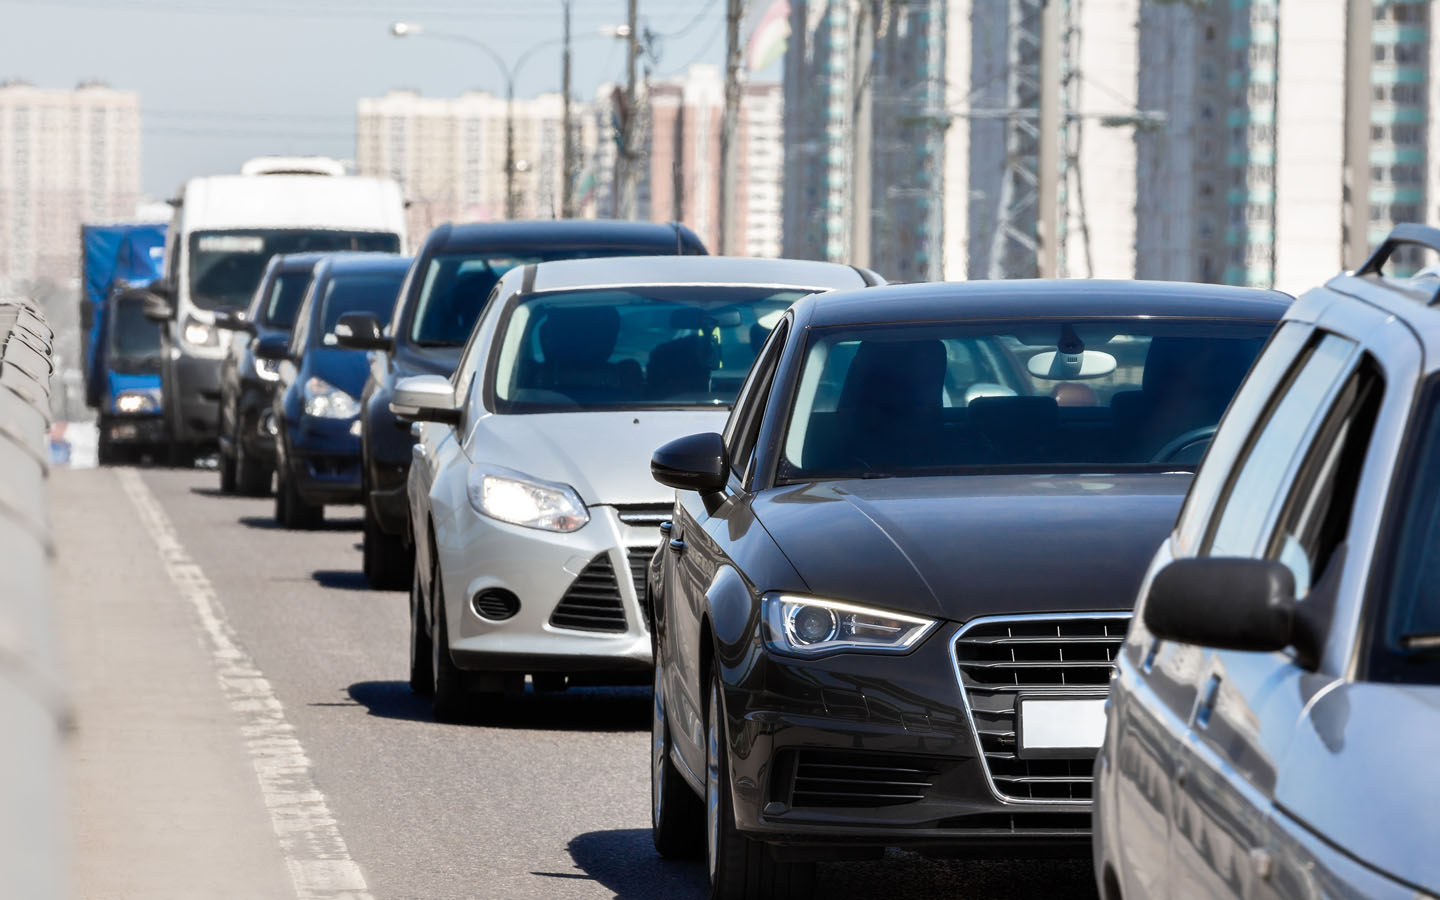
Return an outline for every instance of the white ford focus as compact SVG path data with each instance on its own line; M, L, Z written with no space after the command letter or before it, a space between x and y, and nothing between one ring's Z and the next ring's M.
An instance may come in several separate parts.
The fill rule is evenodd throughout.
M730 406L765 336L791 303L806 294L876 285L874 273L848 266L813 262L692 256L547 262L513 269L499 281L452 377L418 376L399 382L392 408L420 425L408 487L417 556L411 598L411 686L419 693L433 693L435 717L448 720L464 714L473 695L519 689L528 673L540 689L578 682L648 681L653 657L643 601L644 572L674 498L650 476L652 450L682 435L723 429Z

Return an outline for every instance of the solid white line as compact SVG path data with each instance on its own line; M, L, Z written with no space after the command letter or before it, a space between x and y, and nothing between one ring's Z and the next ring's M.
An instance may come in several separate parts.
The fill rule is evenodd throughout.
M323 794L315 786L311 764L268 680L240 644L210 581L185 550L163 508L135 469L119 469L116 474L158 549L163 565L181 597L193 607L205 636L223 694L239 721L266 807L299 900L373 900L360 869L351 856Z

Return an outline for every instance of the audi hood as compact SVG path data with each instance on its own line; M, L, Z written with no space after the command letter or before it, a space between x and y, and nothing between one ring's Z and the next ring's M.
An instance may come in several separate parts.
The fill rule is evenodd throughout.
M1039 475L983 475L836 481L778 487L755 498L754 513L812 594L960 621L983 615L1132 609L1145 568L1174 523L1191 477L1184 473L1079 476ZM756 585L760 590L784 588L779 585Z

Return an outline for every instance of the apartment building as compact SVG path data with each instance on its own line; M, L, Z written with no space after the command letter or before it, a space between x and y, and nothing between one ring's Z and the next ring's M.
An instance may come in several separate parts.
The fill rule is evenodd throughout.
M456 98L428 98L410 90L394 90L380 97L358 100L356 165L358 174L388 176L398 180L409 202L410 229L417 239L444 222L504 219L506 214L506 99L484 92L467 92ZM544 94L514 101L514 185L517 219L554 218L561 214L563 183L563 100L560 94ZM575 112L577 152L583 158L594 139L594 128L577 104Z
M0 82L0 293L20 292L25 283L47 279L62 284L78 276L78 239L80 224L133 217L140 194L140 115L138 95L93 82L80 84L75 90L45 89L21 81Z

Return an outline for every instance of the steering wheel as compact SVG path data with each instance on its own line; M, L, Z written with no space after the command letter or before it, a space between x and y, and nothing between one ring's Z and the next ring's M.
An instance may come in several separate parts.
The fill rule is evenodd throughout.
M1153 455L1150 461L1153 464L1164 463L1169 461L1182 450L1194 444L1211 439L1217 430L1216 424L1193 429L1183 433L1165 444Z

